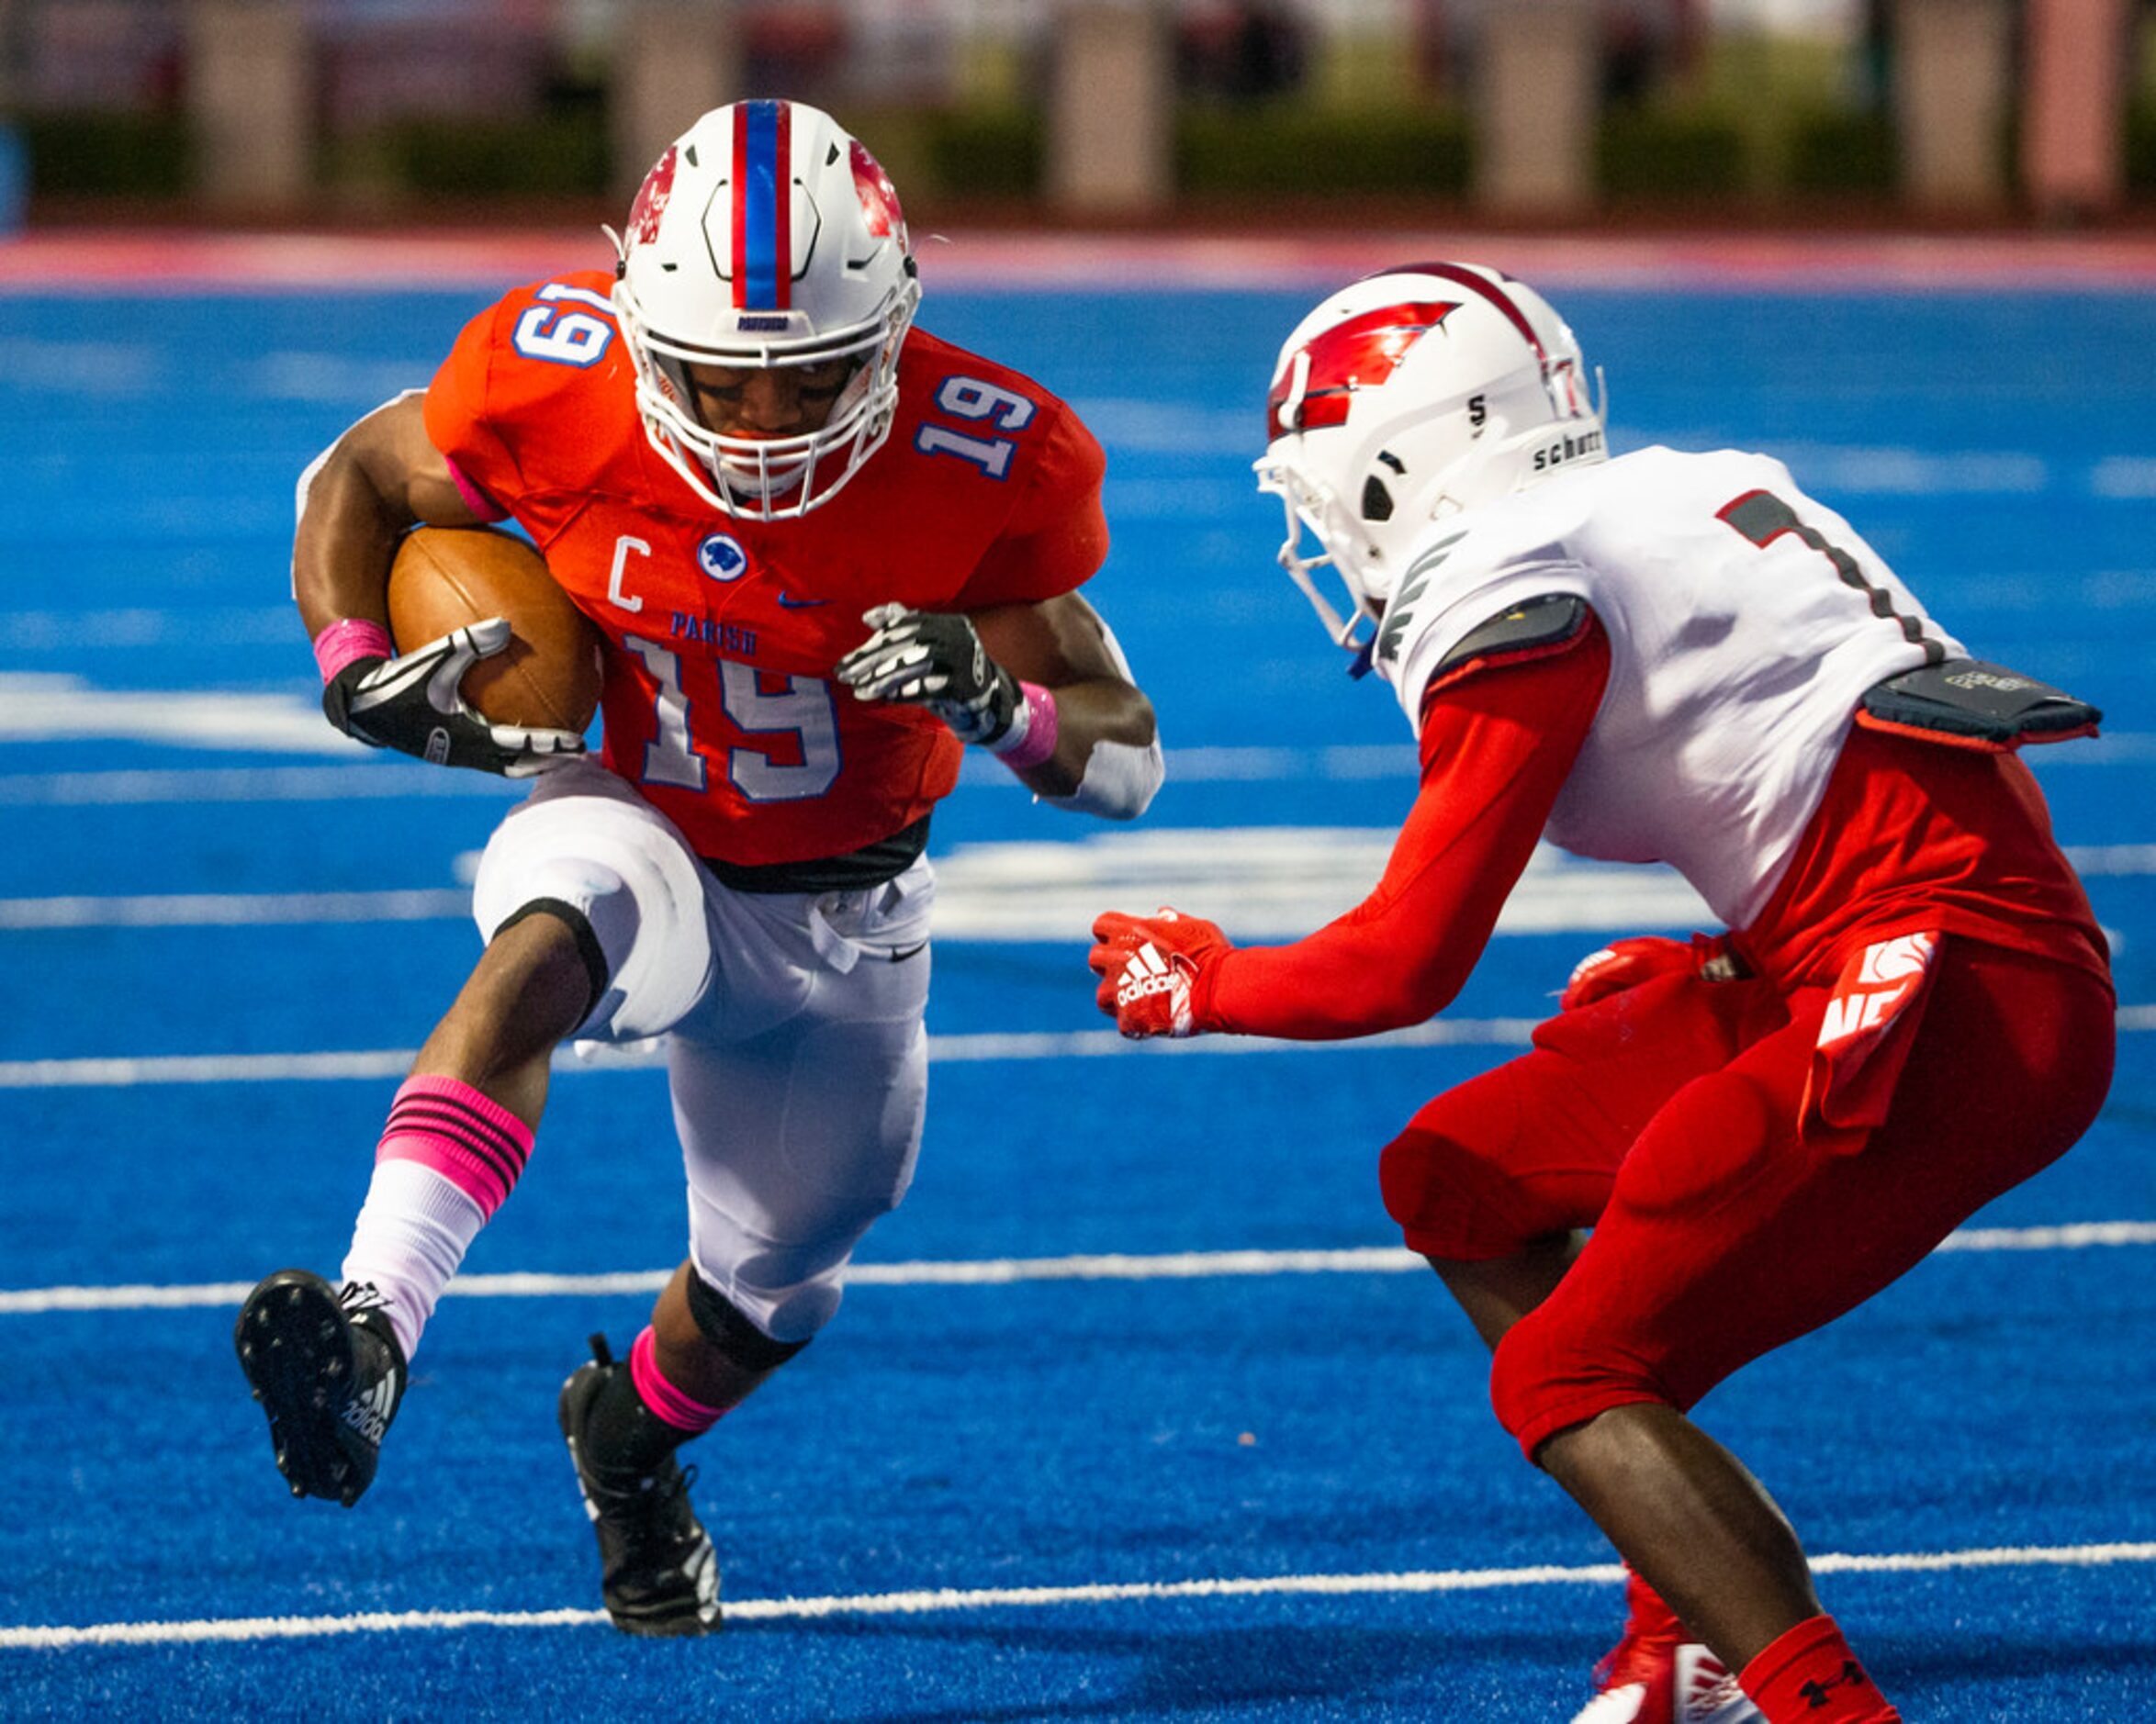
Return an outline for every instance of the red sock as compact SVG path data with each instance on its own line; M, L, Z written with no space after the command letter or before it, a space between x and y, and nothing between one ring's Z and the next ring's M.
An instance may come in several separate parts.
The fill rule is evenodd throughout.
M1739 1674L1740 1685L1771 1724L1901 1724L1900 1715L1881 1694L1856 1659L1833 1617L1823 1615L1805 1621L1779 1637L1751 1661Z

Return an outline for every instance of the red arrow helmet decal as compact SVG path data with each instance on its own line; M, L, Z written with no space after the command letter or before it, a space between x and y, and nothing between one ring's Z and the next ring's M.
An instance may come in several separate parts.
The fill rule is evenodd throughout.
M1267 442L1290 431L1306 431L1345 423L1355 390L1376 386L1389 379L1415 343L1459 308L1460 301L1409 302L1360 314L1319 333L1297 352L1297 360L1307 359L1307 365L1290 361L1273 382L1267 403Z

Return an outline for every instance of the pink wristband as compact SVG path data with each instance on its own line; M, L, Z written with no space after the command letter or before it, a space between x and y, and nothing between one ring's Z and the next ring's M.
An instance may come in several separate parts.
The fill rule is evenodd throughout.
M383 624L365 619L344 619L329 625L313 639L312 645L325 686L354 660L368 656L393 657L395 650L389 633Z
M1017 772L1043 763L1054 754L1058 740L1060 713L1050 690L1032 683L1020 683L1027 720L1021 733L991 750L1011 769Z

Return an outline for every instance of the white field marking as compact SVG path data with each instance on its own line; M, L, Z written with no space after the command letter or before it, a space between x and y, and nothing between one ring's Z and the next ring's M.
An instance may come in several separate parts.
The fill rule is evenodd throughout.
M1444 1019L1354 1041L1295 1043L1244 1037L1204 1037L1186 1043L1128 1041L1115 1030L943 1035L930 1037L930 1060L960 1063L1124 1056L1262 1055L1300 1051L1415 1048L1440 1046L1527 1046L1537 1019ZM417 1053L414 1048L298 1054L112 1057L0 1061L0 1089L111 1088L154 1084L368 1080L405 1075ZM556 1071L650 1069L665 1064L663 1045L652 1039L619 1047L579 1043L556 1055Z
M261 354L243 369L239 386L245 395L264 399L342 405L354 401L387 399L426 381L440 363L421 358L408 362L387 359L357 359L340 353L301 351L277 351Z
M79 653L85 648L120 649L165 647L197 648L205 645L298 646L299 632L290 605L252 607L220 607L197 611L133 607L78 612L48 610L0 611L0 650Z
M2137 876L2156 873L2156 845L2062 845L2064 853L2079 873L2087 877Z
M729 1599L724 1607L729 1623L806 1621L841 1617L914 1617L971 1611L1250 1597L1409 1595L1504 1590L1556 1585L1614 1585L1624 1577L1623 1566L1606 1563L1440 1571L1210 1578L1179 1581L921 1591L803 1598ZM482 1628L524 1629L601 1626L606 1613L589 1609L529 1611L420 1611L322 1616L0 1628L0 1650L61 1651L81 1646L200 1644ZM2156 1543L2118 1543L2063 1547L2012 1547L1930 1552L1827 1553L1811 1559L1814 1570L1825 1573L1928 1573L2013 1567L2095 1567L2156 1562Z
M1791 442L1775 444L1770 453L1783 460L1815 490L1857 495L2030 495L2050 489L2057 478L2101 498L2132 498L2156 494L2156 463L2134 456L2110 455L2085 466L2077 463L2057 474L2044 457L2032 452L1986 449L1955 450ZM1073 400L1081 417L1111 451L1126 454L1249 458L1252 438L1244 411L1140 398L1101 397ZM1181 519L1255 506L1247 482L1201 481L1204 497L1196 507L1188 498L1188 481L1141 481L1121 486L1112 477L1111 503L1136 501L1141 513L1170 513L1146 506L1155 498L1185 499L1173 512ZM1631 445L1668 442L1718 446L1722 439L1639 425L1627 433Z
M2046 745L2025 750L2021 756L2041 776L2053 767L2106 767L2123 765L2140 765L2156 759L2156 733L2106 732L2093 739L2078 740L2071 745Z
M95 897L85 896L0 900L0 930L45 930L90 927L148 927L405 922L464 917L470 913L470 891L459 889L290 894L216 894Z
M1095 916L1111 905L1147 910L1164 902L1199 908L1243 941L1296 937L1354 907L1382 875L1395 835L1387 830L1352 828L1233 827L1104 832L1064 840L961 845L935 857L939 887L934 931L939 942L1086 943ZM432 891L160 895L0 900L0 929L385 922L467 915L469 896L445 889ZM1712 918L1691 888L1668 868L1578 862L1539 847L1496 924L1499 935L1564 932L1598 935L1712 925ZM477 874L477 852L456 856L452 873L466 886Z
M368 800L475 796L511 800L525 788L482 772L444 769L378 756L354 765L253 768L159 768L0 775L0 806L72 806ZM1177 783L1359 782L1392 778L1411 784L1418 767L1414 748L1403 743L1300 748L1289 746L1196 747L1167 750L1168 775ZM2040 771L2055 767L2112 767L2156 761L2156 733L2117 732L2068 747L2038 748L2027 756ZM1025 788L999 763L972 751L961 765L960 785L967 789L1016 790ZM278 748L226 732L151 739L205 748L263 748L270 752L308 752L304 747ZM324 734L320 752L352 754L363 745L343 746L308 703L294 697L290 711ZM0 697L26 678L0 675ZM59 740L54 736L14 735L17 741Z
M846 1272L853 1287L1001 1286L1039 1282L1172 1281L1304 1274L1394 1274L1424 1271L1425 1259L1401 1247L1367 1247L1300 1250L1235 1250L1145 1255L1115 1253L1044 1258L853 1264ZM72 1286L0 1291L0 1316L69 1312L123 1312L234 1306L245 1299L252 1282ZM667 1285L673 1269L578 1274L520 1272L457 1276L448 1284L447 1294L476 1299L652 1295ZM1960 1252L2079 1250L2156 1245L2156 1222L2115 1221L2015 1228L1964 1229L1948 1236L1936 1249Z
M1298 936L1354 907L1382 876L1397 834L1388 829L1281 826L1199 829L1144 828L1088 833L1078 839L963 845L935 859L939 887L935 933L944 940L1084 942L1099 911L1112 906L1144 912L1166 903L1200 912L1245 941ZM1499 933L1596 932L1712 925L1712 918L1692 888L1669 868L1578 862L1541 845L1509 898L1497 924Z
M1109 831L1072 840L962 845L936 858L941 890L935 926L938 942L1084 942L1097 912L1113 902L1145 908L1166 901L1198 907L1243 940L1296 937L1353 907L1382 873L1394 834L1382 829L1264 827ZM469 892L446 889L316 893L180 894L0 899L0 930L367 923L462 918L469 914ZM1497 923L1497 933L1611 933L1712 925L1711 915L1692 890L1668 868L1581 862L1540 846ZM2068 847L2067 854L2085 877L2156 875L2156 844ZM478 852L456 856L452 873L467 885L476 875Z
M6 375L11 390L60 392L71 397L137 397L150 394L163 384L167 356L154 344L12 338L0 341L0 375Z
M1252 1057L1411 1049L1448 1046L1526 1047L1539 1020L1527 1018L1442 1019L1375 1036L1327 1042L1301 1042L1217 1035L1178 1043L1168 1039L1129 1041L1114 1030L941 1035L929 1038L930 1060L949 1063L1131 1057L1151 1058ZM298 1054L102 1057L0 1061L0 1089L105 1089L151 1085L375 1080L406 1075L417 1052L408 1048ZM665 1054L658 1041L616 1047L582 1043L557 1053L552 1065L557 1073L654 1069L664 1065ZM2116 1020L2121 1033L2156 1031L2156 1005L2121 1007Z
M2044 458L2032 453L1982 450L1942 451L1905 447L1793 442L1777 443L1773 452L1817 494L1884 495L2030 495L2048 490L2053 482L2050 467ZM2080 489L2094 486L2094 474L2081 477Z
M507 800L522 797L527 786L483 772L457 770L380 758L350 766L139 769L0 775L0 806L139 806L183 803L194 804L480 797Z
M522 795L525 787L482 772L444 769L378 756L359 764L319 767L156 768L0 775L0 805L111 806L182 802L341 801L360 798L488 796L507 800ZM1411 744L1367 744L1304 749L1286 747L1195 748L1167 751L1168 771L1181 783L1316 781L1357 782L1397 777L1411 782L1418 767ZM960 782L967 789L1024 789L999 762L970 756L961 766ZM190 744L210 748L223 744L196 737ZM59 740L54 736L17 736L15 740ZM7 695L7 677L0 675L0 696ZM328 746L334 751L338 738L330 731ZM310 722L328 731L317 714Z
M481 772L439 768L379 756L348 766L129 769L0 775L0 805L66 806L314 800L480 795L509 799L522 795L525 787ZM1181 783L1313 781L1356 782L1397 777L1412 783L1418 764L1409 744L1368 744L1302 749L1288 747L1194 748L1167 750L1168 771ZM1017 779L994 758L970 757L961 763L960 784L968 789L1023 789ZM311 722L327 732L317 712Z
M2131 498L2156 498L2156 461L2145 457L2108 456L2098 460L2092 477L2092 490L2099 496Z
M371 751L327 725L317 703L289 693L222 693L182 690L100 688L70 673L0 673L0 744L64 740L123 740L225 750L334 756L362 755Z

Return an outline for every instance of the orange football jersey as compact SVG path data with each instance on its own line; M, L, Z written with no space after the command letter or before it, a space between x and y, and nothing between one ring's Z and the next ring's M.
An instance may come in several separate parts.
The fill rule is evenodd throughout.
M428 434L472 491L530 532L557 581L604 633L603 760L678 824L701 855L758 866L840 855L885 838L917 820L955 784L962 746L939 720L917 706L861 701L832 677L835 662L868 637L862 612L884 601L943 612L1041 600L1076 588L1096 570L1106 551L1100 447L1068 407L1026 377L915 329L903 349L897 415L886 442L832 499L799 519L758 522L716 512L650 446L635 411L632 367L610 308L608 274L590 271L515 290L468 324L427 391Z

